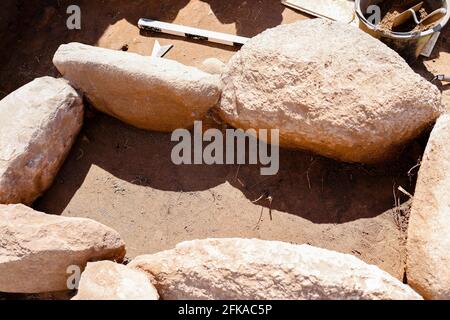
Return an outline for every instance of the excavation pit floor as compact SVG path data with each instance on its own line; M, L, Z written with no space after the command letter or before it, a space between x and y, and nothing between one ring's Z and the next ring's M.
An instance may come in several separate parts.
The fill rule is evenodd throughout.
M272 177L262 177L258 166L243 165L211 166L203 165L175 166L170 159L173 143L169 134L149 132L137 129L88 108L84 126L70 154L50 190L34 204L34 208L50 214L91 218L117 230L126 241L128 258L172 248L181 241L214 237L230 237L257 238L309 244L354 255L369 263L377 265L399 279L404 278L406 230L409 212L409 197L398 190L399 186L413 195L417 171L415 167L424 151L427 135L410 144L392 163L376 168L341 163L299 151L280 150L280 173ZM3 63L0 67L0 98L35 78L46 75L59 76L51 61L59 44L75 41L98 46L150 55L155 39L163 45L171 43L175 45L166 57L199 68L204 59L214 57L226 62L234 53L234 48L155 34L141 34L136 26L138 18L145 17L251 37L266 29L280 24L293 22L306 17L281 5L280 1L272 0L253 2L211 0L177 1L120 1L43 1L30 0L20 11L15 33L7 33L0 37L4 49L0 54ZM433 73L450 73L450 33L448 28L442 33L433 57L412 66L425 77L430 79ZM67 6L75 2L82 8L82 30L68 31L65 24ZM450 86L440 85L446 105L450 106Z
M181 241L214 237L234 237L257 238L309 244L355 255L370 263L375 264L399 278L403 277L405 253L404 248L406 225L409 212L407 204L394 210L395 204L406 202L409 198L397 190L398 185L413 194L416 170L409 176L408 171L415 165L423 150L426 141L417 141L407 148L396 162L381 168L367 167L342 163L298 151L280 149L280 172L274 176L260 176L260 166L248 165L173 165L170 155L175 144L171 141L171 135L140 130L126 125L115 119L97 112L88 111L84 127L73 149L50 190L35 203L35 208L44 212L67 216L91 218L115 229L121 234L127 245L128 258L172 248Z

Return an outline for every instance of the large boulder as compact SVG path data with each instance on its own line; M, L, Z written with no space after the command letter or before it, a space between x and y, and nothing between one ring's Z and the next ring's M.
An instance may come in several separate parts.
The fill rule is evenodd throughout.
M137 54L94 47L77 43L71 43L59 47L52 61L64 77L69 80L72 85L84 92L87 97L96 108L129 124L144 129L167 132L192 126L195 120L202 119L209 109L217 103L220 94L218 77L167 59L151 57L145 57Z
M145 273L110 261L101 261L88 264L80 279L78 291L77 295L72 300L158 300L159 296L155 288Z
M82 125L83 119L83 107L82 100L75 90L63 80L49 77L43 77L35 80L15 91L0 101L0 203L6 204L17 203L31 204L38 197L51 185L58 171L65 159Z
M293 245L281 242L241 239L210 239L181 243L175 249L151 255L138 257L128 266L147 272L154 283L162 299L170 300L181 299L290 299L419 299L422 298L411 289L377 267L366 264L355 257L305 245Z
M21 293L38 293L68 290L68 283L72 271L76 277L76 267L82 272L88 261L110 260L121 261L125 254L125 245L117 232L108 227L89 219L60 217L38 212L23 205L0 205L0 292Z
M378 40L350 25L318 19L314 19L277 27L264 32L249 41L230 61L222 77L223 91L220 107L222 118L234 126L245 129L280 129L280 142L284 147L305 149L329 157L349 162L375 163L387 159L400 146L417 136L438 117L443 108L439 90L413 71L399 55Z
M414 288L427 299L450 299L450 115L444 115L438 120L429 140L420 171L412 207L408 231L407 254L407 274L408 284Z

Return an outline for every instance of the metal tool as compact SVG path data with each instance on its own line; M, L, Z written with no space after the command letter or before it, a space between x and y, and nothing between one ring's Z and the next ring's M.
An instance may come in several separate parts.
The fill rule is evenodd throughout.
M216 32L190 27L148 19L143 19L143 18L139 20L138 25L140 29L149 31L169 34L179 36L185 37L190 39L208 41L217 43L222 44L234 46L240 46L245 44L249 39L249 38Z
M397 27L405 23L413 16L416 22L417 20L416 12L420 10L421 9L423 5L423 1L419 3L410 8L411 9L406 10L397 16L393 22L393 28ZM415 23L419 24L419 21Z
M421 55L427 57L428 59L431 55L438 40L440 35L440 32L435 32L424 48L421 53Z
M442 74L438 74L440 75L436 75L432 80L433 81L441 81L450 82L450 76L449 76Z
M438 21L444 17L447 13L447 9L443 8L439 8L431 13L421 20L419 21L416 15L415 14L413 15L415 23L419 25L421 24L426 25L427 25Z

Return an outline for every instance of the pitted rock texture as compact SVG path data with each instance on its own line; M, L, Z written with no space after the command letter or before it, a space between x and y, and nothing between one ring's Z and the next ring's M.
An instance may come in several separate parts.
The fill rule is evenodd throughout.
M211 75L192 67L186 66L175 61L159 58L142 56L137 54L89 46L77 43L71 43L65 45L61 45L55 54L53 63L65 78L69 80L72 85L82 91L96 108L129 124L143 129L168 132L181 128L185 128L193 126L195 120L201 120L210 108L216 105L220 95L219 82L218 76Z
M123 265L108 261L101 261L88 264L80 279L77 295L72 300L158 300L159 296L155 288L148 278L145 273L129 268Z
M73 144L83 122L83 113L84 109L82 100L78 93L63 80L49 77L43 77L33 81L15 91L0 101L0 203L6 204L23 203L29 205L45 191L51 185Z
M411 213L408 231L407 256L407 278L410 285L427 299L450 299L450 115L444 115L439 118L435 127L432 132L421 166Z
M441 95L438 89L413 71L399 55L381 42L353 26L321 19L314 19L287 25L282 25L266 31L250 40L230 61L222 77L223 91L220 106L222 117L233 126L245 129L280 129L280 145L291 148L298 148L314 152L324 156L348 162L376 163L391 157L400 147L419 135L427 127L435 121L442 111Z
M72 274L69 267L77 267L82 271L88 262L92 261L107 260L121 261L125 254L125 245L119 234L112 229L90 219L61 217L38 212L23 205L0 205L0 292L19 293L42 293L69 290L68 281Z
M420 299L421 297L410 288L377 267L366 264L353 256L304 245L299 246L281 242L244 239L209 239L181 243L174 249L152 255L136 257L129 266L146 272L153 281L162 299L168 300L187 299L255 299L259 300L284 299L296 300L301 299Z

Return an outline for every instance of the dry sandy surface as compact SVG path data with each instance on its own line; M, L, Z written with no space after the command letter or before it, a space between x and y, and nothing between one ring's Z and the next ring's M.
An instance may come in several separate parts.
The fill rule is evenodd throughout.
M171 148L170 135L139 130L90 109L87 113L84 129L51 189L35 203L35 208L48 213L92 218L118 230L126 241L129 258L170 248L184 240L213 237L252 237L308 244L356 255L365 261L379 266L398 278L403 280L405 259L405 233L409 211L407 203L400 209L393 209L396 203L405 203L409 198L396 190L399 185L413 194L417 169L410 170L420 159L427 139L426 135L406 148L398 159L382 167L375 168L344 164L297 151L281 150L280 174L269 178L260 176L258 166L174 166L170 160ZM164 45L170 43L176 45L166 57L189 65L200 66L204 58L215 57L225 62L235 53L230 47L210 45L163 35L140 34L136 24L140 16L252 37L265 29L284 23L294 22L305 17L281 5L279 0L256 1L221 0L107 1L69 1L81 5L82 13L82 31L68 31L65 26L67 1L30 1L20 11L21 24L16 26L2 38L0 77L0 98L39 75L58 75L50 61L59 44L75 41L116 49L127 47L129 51L149 55L156 38ZM423 64L420 60L415 68L428 78L432 77L428 71L450 74L450 35L447 27L439 42L433 58ZM448 105L450 105L450 86L442 87Z

